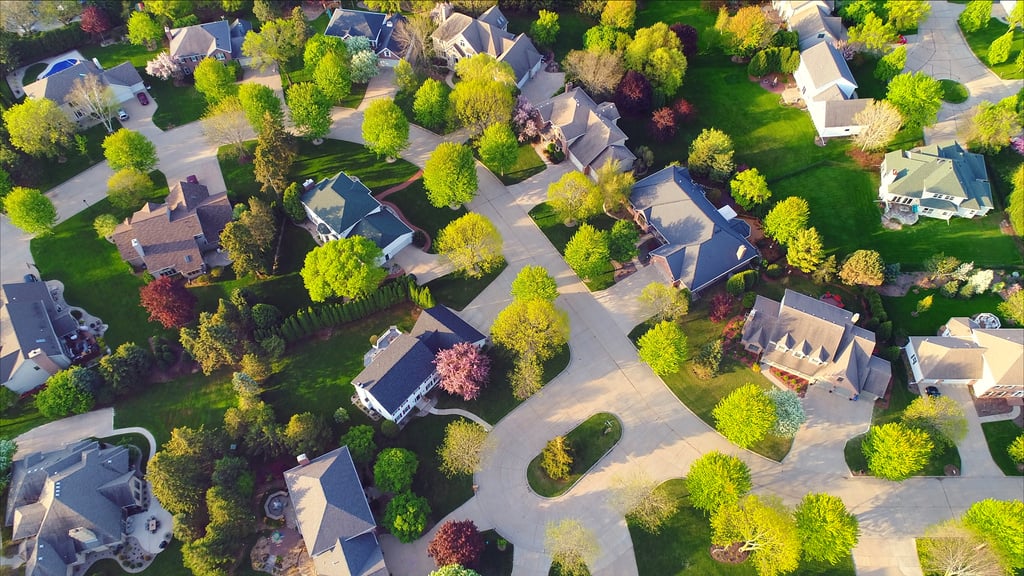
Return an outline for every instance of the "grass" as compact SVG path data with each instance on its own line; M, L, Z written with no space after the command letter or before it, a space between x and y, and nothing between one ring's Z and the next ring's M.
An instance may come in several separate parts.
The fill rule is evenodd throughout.
M986 27L972 33L962 32L968 44L978 59L1003 80L1017 80L1024 79L1024 71L1018 68L1015 61L1019 54L1024 48L1024 32L1019 27L1015 29L1009 57L1007 61L997 65L990 65L988 59L989 47L994 40L1006 33L1008 29L1007 25L993 17Z
M560 254L564 255L566 245L576 232L579 226L569 227L565 225L563 219L558 216L550 204L546 202L538 205L529 211L530 216L541 231L545 235ZM590 291L597 291L605 289L614 284L613 268L610 260L599 276L584 281ZM585 220L589 224L602 231L610 231L615 220L603 213L601 213Z
M369 84L353 84L349 93L337 104L342 107L354 109L358 108L364 98L368 85Z
M511 576L513 567L514 548L512 544L507 542L505 551L498 550L498 540L503 538L495 530L482 531L485 542L485 548L475 570L482 576Z
M621 422L614 414L603 412L593 415L565 435L573 459L569 476L563 480L557 480L550 478L541 466L542 455L538 454L530 463L527 470L527 475L531 490L544 497L556 497L566 492L602 458L621 438Z
M559 10L559 32L553 45L549 47L537 46L543 55L548 49L554 52L556 61L561 61L572 49L579 49L583 47L583 37L586 31L597 24L596 20L569 10ZM514 34L524 33L530 35L530 26L536 18L536 13L504 11L509 20L508 31Z
M342 171L349 175L358 177L372 192L380 192L409 179L419 170L416 166L407 161L399 159L392 163L388 163L361 145L341 140L327 139L318 147L307 141L299 141L299 155L290 172L292 179L300 182L310 177L316 181L331 177Z
M430 252L436 253L436 242L439 232L451 222L467 213L466 207L461 206L454 211L448 207L436 208L429 202L422 179L418 179L405 188L386 197L384 201L394 203L408 220L425 231L432 240Z
M206 98L191 85L175 86L173 80L162 80L158 78L147 77L151 87L148 91L158 107L152 117L153 123L164 131L193 122L201 118L207 107Z
M217 157L227 190L228 196L234 204L260 194L261 186L255 179L252 160L257 142L253 140L244 143L246 154L250 160L246 162L240 162L235 153L235 147L231 145L222 146L218 149Z
M982 423L982 428L986 438L993 460L1007 476L1020 476L1024 474L1010 457L1007 450L1011 443L1024 432L1012 419L999 421Z
M35 407L32 399L23 399L14 407L2 413L3 426L2 427L4 437L13 438L38 426L45 424L51 420L41 415Z
M47 68L48 64L45 62L37 62L27 67L23 74L22 81L22 85L25 86L39 80L38 76Z
M437 302L455 310L461 311L474 299L495 279L501 274L507 266L507 262L503 259L500 265L490 272L479 278L472 278L459 274L450 274L436 279L426 284Z
M483 163L505 186L516 184L544 171L546 169L546 165L543 160L539 157L533 147L530 143L522 143L518 149L518 156L514 165L503 174L498 170L484 162Z
M41 163L38 170L34 171L35 181L27 184L44 191L49 190L76 176L92 166L104 160L102 143L108 134L103 124L98 124L79 133L87 138L87 155L82 155L74 148L67 152L65 162L49 162Z
M431 518L438 522L473 496L473 477L469 475L458 475L450 478L439 470L440 461L436 451L444 439L446 425L462 418L457 416L442 416L432 415L427 417L413 420L401 431L394 444L415 452L419 460L420 464L413 481L412 491L417 494L426 498L431 506ZM385 443L379 443L383 448Z
M181 550L182 544L179 540L175 539L164 550L155 556L152 564L142 573L163 576L192 576L192 571L184 567ZM126 573L114 559L104 559L97 562L86 572L86 576L122 576Z
M640 576L673 576L684 575L707 576L754 576L756 571L750 561L737 565L722 564L712 559L708 551L711 544L711 533L709 521L701 512L691 506L684 479L673 479L662 484L659 489L668 493L678 504L677 512L670 517L657 534L649 533L633 523L628 524ZM852 556L835 566L803 560L794 574L802 576L853 576L855 573Z
M916 295L912 291L902 297L883 297L883 303L894 325L903 328L908 335L932 335L953 316L970 316L982 312L996 313L996 307L1003 301L998 295L990 293L973 297L969 299L947 298L941 295L938 290L921 290ZM912 314L916 309L917 303L929 295L933 295L933 302L930 309L916 316Z
M225 371L208 376L199 373L165 383L155 383L147 386L145 390L118 401L115 413L115 427L140 426L150 430L159 446L167 441L173 428L186 426L194 428L201 426L208 428L219 428L222 424L224 412L236 403L236 396L231 385L231 372Z
M953 103L961 103L967 100L969 96L967 88L962 84L953 80L947 79L943 79L939 81L943 91L942 99L946 102Z
M945 476L945 466L952 465L959 469L961 468L961 459L957 448L953 447L939 451L938 449L934 450L928 462L922 470L914 476ZM865 435L861 434L848 441L844 449L846 463L852 472L864 471L866 474L868 469L867 462L862 450L862 445Z
M163 48L150 51L144 47L124 42L126 43L117 43L104 47L94 44L79 47L79 51L89 60L96 58L104 68L111 68L129 60L137 68L144 68L149 60L153 59ZM148 75L143 77L149 79Z

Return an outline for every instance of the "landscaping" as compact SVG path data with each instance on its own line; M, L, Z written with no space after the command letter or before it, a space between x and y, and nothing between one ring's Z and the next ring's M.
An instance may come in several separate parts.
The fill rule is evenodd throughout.
M1016 63L1016 59L1024 47L1024 31L1019 26L1015 29L1009 57L1004 63L993 66L988 63L988 51L992 42L1007 32L1007 24L996 18L992 18L987 26L971 33L961 31L975 56L998 76L1004 80L1017 80L1024 79L1024 70L1020 69Z
M164 131L193 122L200 119L206 110L207 104L205 97L201 94L190 84L176 86L173 80L164 80L145 75L147 82L151 87L148 91L158 107L152 115L152 122L159 128Z
M505 185L507 186L519 183L533 176L542 172L546 169L546 164L537 154L532 145L528 142L519 144L517 162L503 174L499 171L483 162L486 167Z
M405 160L399 159L389 164L362 145L342 140L326 139L318 146L304 140L299 141L298 156L290 172L293 180L301 182L310 177L317 182L325 178L332 177L342 170L348 175L358 177L366 187L374 193L378 193L407 180L419 170L416 166Z
M938 289L919 289L915 294L913 289L907 295L900 297L882 297L884 305L895 325L902 328L907 335L933 335L952 317L969 317L982 312L996 313L998 305L1003 301L997 294L988 293L971 297L970 299L945 297ZM928 310L915 314L918 302L932 295L932 305Z
M993 459L1006 476L1022 476L1024 473L1010 457L1007 451L1009 446L1024 430L1012 420L1004 420L993 422L986 422L981 425Z
M564 255L566 245L579 228L579 226L568 227L564 223L563 219L559 217L549 203L545 202L537 205L528 212L530 216L541 231L548 239L559 253ZM595 291L606 289L614 284L614 274L611 262L609 262L602 273L597 277L584 281L590 291ZM609 232L616 221L602 212L580 223L586 222L601 231Z
M461 311L474 299L495 279L502 273L507 266L507 262L502 260L501 265L479 278L473 278L454 273L432 280L426 284L437 302L455 310Z
M476 571L482 576L512 576L514 552L512 543L505 540L495 530L488 530L481 533L485 542L485 547L477 566ZM503 550L499 549L499 542L505 542Z
M531 489L542 497L557 497L566 492L602 458L617 443L621 436L621 422L614 414L602 412L592 416L577 426L564 436L572 458L571 468L568 477L562 480L552 479L541 467L541 454L534 458L527 467L527 476Z
M451 222L467 213L466 207L461 206L454 211L448 207L436 208L428 201L422 178L418 179L405 188L380 199L385 202L393 203L408 220L424 230L431 239L430 253L436 253L435 243L438 237L438 233Z
M946 466L952 466L959 470L961 469L961 460L959 450L955 447L942 449L937 443L935 449L925 467L913 476L928 476L939 477L946 476ZM844 453L847 465L854 475L869 475L866 459L862 450L862 445L865 435L861 434L849 440L844 449Z
M943 93L942 99L946 102L953 103L961 103L967 100L969 96L967 88L962 84L956 81L948 79L941 79L940 83Z
M582 39L587 30L599 23L595 20L574 11L564 10L559 10L559 31L550 49L554 52L555 60L561 62L570 50L582 48ZM531 24L536 20L536 14L532 12L517 12L507 11L508 22L508 32L515 34L525 33L529 36ZM536 46L543 55L547 52L546 47ZM642 11L638 9L638 16Z

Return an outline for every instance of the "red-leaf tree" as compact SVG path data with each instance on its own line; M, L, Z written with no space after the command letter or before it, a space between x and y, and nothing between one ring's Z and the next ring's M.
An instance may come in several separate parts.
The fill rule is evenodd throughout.
M651 135L656 141L663 142L670 140L675 136L677 131L676 120L676 115L674 111L667 107L661 107L653 113L649 126L649 131Z
M159 322L166 328L179 328L191 322L195 316L196 297L186 289L183 283L175 281L168 277L161 277L154 280L140 289L140 298L141 304L150 314L150 320Z
M476 346L467 342L462 342L452 347L438 352L435 359L436 368L441 380L439 385L442 389L451 394L459 396L468 401L478 397L482 387L487 381L491 365L490 358Z
M473 521L468 519L461 521L450 520L441 525L434 537L428 545L428 553L439 567L454 564L472 568L477 564L485 546L484 540Z
M696 113L695 107L685 99L680 98L672 104L672 108L680 122L689 122L693 120Z
M651 109L653 94L651 85L647 78L641 73L631 70L624 76L615 93L615 102L621 114L638 115L644 114Z
M698 32L696 28L690 25L679 23L675 23L670 26L670 30L676 34L680 41L681 45L681 50L688 59L697 54L698 48Z
M710 303L709 318L712 322L718 323L726 319L730 314L735 301L733 297L726 293L720 293L713 297Z
M85 8L81 15L80 27L85 32L97 36L101 36L111 29L111 24L105 12L95 5L90 5Z

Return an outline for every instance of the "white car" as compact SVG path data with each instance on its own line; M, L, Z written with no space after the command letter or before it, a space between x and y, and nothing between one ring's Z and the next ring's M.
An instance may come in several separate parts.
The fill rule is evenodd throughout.
M118 111L118 117L120 121L124 121L129 119L129 116L126 111L122 108L121 107Z

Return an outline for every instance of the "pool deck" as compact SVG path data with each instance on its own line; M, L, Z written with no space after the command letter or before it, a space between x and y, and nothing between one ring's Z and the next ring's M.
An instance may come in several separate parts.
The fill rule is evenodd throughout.
M19 68L8 74L6 80L16 98L20 98L24 93L24 86L22 83L22 79L27 68L40 62L44 62L48 65L44 73L49 71L51 66L55 63L70 59L76 59L82 61L88 61L78 50L72 50L62 54L48 58L29 63L25 66Z

